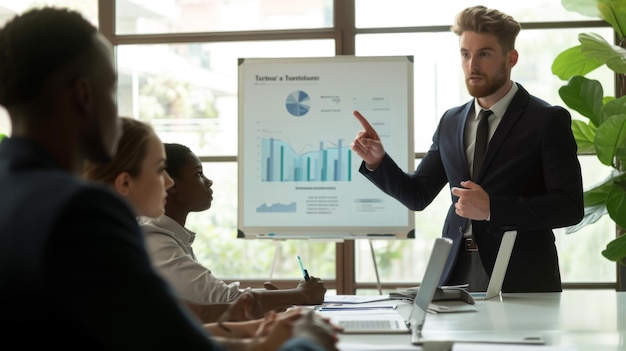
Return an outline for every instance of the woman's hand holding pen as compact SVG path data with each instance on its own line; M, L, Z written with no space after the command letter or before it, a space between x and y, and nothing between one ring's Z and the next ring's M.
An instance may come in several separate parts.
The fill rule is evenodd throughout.
M290 306L291 305L318 305L323 303L326 289L321 279L314 277L310 277L308 281L301 280L296 287L291 289L281 289L270 282L265 282L264 285L266 291L270 292L274 291L278 292L285 291L289 291L298 295L295 299L290 297L289 300L295 300L286 304L287 305L278 303L279 307L273 307L276 311L281 311Z
M321 279L316 277L310 276L309 280L303 280L298 284L297 289L301 290L305 297L305 301L310 305L318 305L323 303L325 294L327 289L325 287Z
M300 290L303 292L305 298L306 304L313 305L322 304L324 300L326 289L321 281L321 279L310 276L302 261L301 257L299 255L296 257L300 268L303 275L304 281L301 281L295 289Z

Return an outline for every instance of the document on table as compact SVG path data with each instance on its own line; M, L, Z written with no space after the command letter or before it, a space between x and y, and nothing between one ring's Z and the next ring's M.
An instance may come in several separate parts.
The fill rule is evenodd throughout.
M504 345L500 344L470 343L457 343L452 346L452 351L502 351L504 348L507 351L577 351L577 349L572 347L567 347L540 345L516 345L508 344ZM423 350L423 348L410 345L379 345L368 343L344 342L340 341L338 344L338 349L344 351L412 351Z
M358 311L379 310L396 310L398 305L365 305L367 306L360 305L348 304L346 305L324 305L320 306L317 310L321 312L326 311Z
M363 303L391 300L390 295L327 295L324 299L324 303L356 304Z
M506 344L506 350L509 351L577 351L577 349L572 347L559 346L541 345L520 345ZM467 343L455 343L452 348L452 351L503 351L504 344Z
M407 342L408 345L379 345L367 343L345 342L340 341L337 346L339 350L344 351L413 351L422 350L422 348L411 345Z

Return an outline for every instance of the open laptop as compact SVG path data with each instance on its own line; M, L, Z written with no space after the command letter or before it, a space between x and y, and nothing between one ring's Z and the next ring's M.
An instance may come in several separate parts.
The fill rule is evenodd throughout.
M500 296L501 290L508 266L509 261L512 253L517 233L517 231L506 231L504 234L502 239L488 286L487 291L485 292L471 292L470 295L476 300L487 300L495 297Z
M430 310L441 313L458 312L476 311L473 305L475 300L486 300L500 296L503 284L517 234L517 231L506 231L503 236L486 292L473 292L469 293L461 286L457 289L455 288L437 289L433 298L433 302L430 306ZM451 301L456 300L464 301L467 303L462 303L458 301ZM444 298L445 294L452 298ZM413 292L418 291L417 287Z
M437 297L443 291L439 288L433 299L435 301L430 305L430 309L436 312L443 313L458 312L477 311L473 305L475 300L487 300L500 296L503 284L517 234L517 231L506 231L503 235L489 283L486 292L467 292L461 288L457 289L448 289L444 290L451 296L455 296L452 293L456 292L465 294L465 298L459 298L459 300L465 300L466 304L455 301L438 300Z
M450 349L454 343L481 343L504 344L520 344L541 345L545 344L545 341L539 332L496 331L454 330L423 330L425 320L428 309L428 305L416 304L422 308L412 313L416 319L411 322L411 340L412 344L426 347L431 346L443 349ZM504 234L500 248L498 252L494 269L488 287L488 291L484 293L482 300L488 299L495 296L499 296L517 232L515 231L509 231ZM480 296L474 298L481 301Z
M422 317L420 311L426 311L433 297L452 245L452 240L440 237L435 240L424 275L420 288L412 305L412 310L408 321L396 309L365 310L361 310L357 308L347 309L340 312L319 313L331 318L331 321L343 327L343 333L360 333L364 334L383 333L409 333L411 330L412 321L421 318L423 324L423 319L425 315Z

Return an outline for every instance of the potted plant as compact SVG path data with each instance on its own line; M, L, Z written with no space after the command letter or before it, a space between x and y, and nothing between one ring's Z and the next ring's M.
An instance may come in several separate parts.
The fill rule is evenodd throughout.
M572 120L572 128L578 147L579 154L595 154L600 162L611 169L608 179L584 191L585 215L580 224L567 228L568 233L574 232L608 214L616 225L617 238L611 241L602 253L606 258L626 265L626 235L623 235L626 227L626 38L626 0L562 0L562 5L565 9L592 17L598 17L610 24L616 33L619 45L613 45L594 33L582 33L578 35L579 44L562 52L554 59L551 72L568 83L559 89L559 94L564 103L588 120ZM614 72L617 80L615 96L604 96L603 86L596 80L589 79L584 75L604 65Z

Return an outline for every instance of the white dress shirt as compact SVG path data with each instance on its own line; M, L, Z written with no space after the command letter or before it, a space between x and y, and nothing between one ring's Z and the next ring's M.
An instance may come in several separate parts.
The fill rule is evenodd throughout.
M239 281L227 284L214 276L210 270L199 263L196 259L191 246L195 238L195 233L183 227L168 216L164 215L157 219L145 219L140 224L144 234L147 250L151 258L152 263L155 268L173 288L176 294L181 298L197 304L222 303L232 301L246 290L239 289Z

